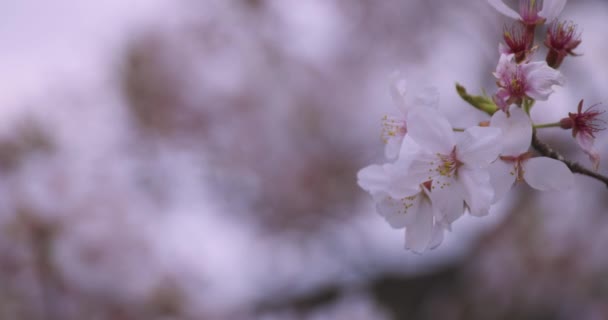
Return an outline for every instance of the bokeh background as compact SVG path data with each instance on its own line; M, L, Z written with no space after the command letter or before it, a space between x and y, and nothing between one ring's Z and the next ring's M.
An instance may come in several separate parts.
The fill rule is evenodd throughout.
M388 90L390 73L399 69L410 81L438 86L441 93L441 109L456 126L468 126L488 118L457 98L453 85L459 81L473 93L496 90L492 74L498 59L497 46L504 23L511 23L483 1L448 0L134 0L78 1L1 0L0 15L0 319L220 319L608 319L608 191L602 183L577 175L575 189L561 193L539 193L521 184L485 218L462 217L440 247L421 256L403 250L403 230L393 230L375 212L370 197L356 186L356 172L365 165L383 162L380 117L395 112ZM569 2L561 17L574 20L582 32L581 57L567 58L562 69L569 83L532 110L535 121L549 123L567 115L583 97L587 103L608 103L608 2L579 0ZM591 165L567 131L545 130L540 137L569 158ZM599 134L596 147L608 158L606 134ZM605 161L599 172L608 173ZM543 47L535 57L544 58Z

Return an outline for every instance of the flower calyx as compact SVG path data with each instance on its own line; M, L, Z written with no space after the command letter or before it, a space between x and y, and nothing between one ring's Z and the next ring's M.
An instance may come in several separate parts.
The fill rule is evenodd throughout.
M509 173L516 176L516 182L524 181L524 173L525 173L523 165L528 159L532 158L532 152L526 152L517 156L499 156L499 159L505 162L514 164L515 171Z
M595 108L598 104L593 105L589 107L584 111L582 111L584 103L584 99L579 102L576 113L568 113L568 117L564 118L560 120L560 127L563 129L572 129L572 136L575 137L579 134L586 134L595 137L595 133L606 129L606 122L598 117L606 111Z
M559 68L565 57L569 55L574 56L579 56L580 54L575 53L573 50L577 48L582 41L580 32L577 29L577 25L570 21L554 21L547 30L547 34L544 43L549 50L546 59L548 65L555 69Z
M503 32L503 38L506 46L501 44L499 48L500 53L505 54L514 54L515 62L520 63L528 60L531 55L535 52L538 47L533 46L534 39L534 35L529 32L526 28L520 24L514 24L509 27L505 25Z

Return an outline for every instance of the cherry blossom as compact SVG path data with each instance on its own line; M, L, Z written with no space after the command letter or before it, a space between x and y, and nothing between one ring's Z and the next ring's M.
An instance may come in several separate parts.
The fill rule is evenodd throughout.
M359 186L372 195L377 212L394 228L405 229L405 248L419 253L437 247L443 240L445 230L451 231L453 224L467 212L475 217L488 214L492 205L502 199L515 183L525 182L533 188L543 191L565 191L574 184L573 172L591 177L608 184L608 178L566 159L537 138L536 130L560 127L572 130L572 134L585 153L589 155L597 172L600 157L593 146L597 131L605 129L604 122L599 117L603 112L591 107L582 112L583 100L579 104L577 113L571 113L559 122L533 125L529 112L536 101L547 101L554 91L553 86L563 86L566 80L558 69L566 55L577 55L574 51L581 43L581 36L573 22L560 22L557 18L565 6L567 0L519 0L519 12L512 9L501 0L488 0L491 5L504 14L519 21L503 30L504 43L499 44L500 57L494 75L498 89L491 98L486 95L470 95L462 85L457 84L456 89L462 99L474 108L491 116L491 120L478 122L478 126L453 128L446 117L439 112L437 89L412 90L398 73L393 77L390 92L400 114L396 116L386 116L383 120L383 137L386 144L385 153L390 162L366 167L358 172ZM532 56L538 48L535 36L536 26L549 24L545 41L548 52L546 61L534 61Z
M572 129L572 134L581 148L589 157L593 164L594 169L597 170L599 166L600 157L598 152L594 149L595 133L596 133L605 129L605 121L599 118L600 115L604 113L604 111L595 109L595 105L588 108L583 112L582 109L584 101L582 99L578 105L577 113L569 113L569 117L562 119L560 122L561 127L565 129Z
M491 162L495 160L500 150L499 138L500 130L495 128L471 127L457 137L447 119L434 109L417 108L410 111L407 118L408 135L404 138L397 162L380 165L371 165L358 172L358 184L373 196L378 213L384 217L393 228L406 228L406 248L416 252L421 252L433 248L441 243L444 229L450 230L453 222L463 215L465 202L471 214L480 216L488 213L493 197L493 193L487 168Z
M500 109L504 111L508 110L508 106L514 103L521 104L524 97L537 100L546 101L553 92L552 85L563 85L565 80L560 72L548 66L546 61L517 64L514 60L514 54L506 55L501 54L494 76L496 77L499 90L493 98Z
M444 226L440 221L442 216L434 205L429 191L430 183L425 183L418 185L410 178L404 174L403 163L394 163L396 164L372 165L358 171L358 182L361 187L372 195L375 203L377 212L394 228L398 229L405 228L405 248L418 253L437 247L443 240Z
M508 6L501 0L488 0L489 3L497 10L501 13L511 18L518 20L527 25L531 25L531 26L544 23L549 23L556 19L563 9L567 0L519 0L519 12L516 11Z
M385 154L388 159L393 159L397 157L404 137L407 133L407 129L406 118L409 110L416 107L431 108L437 108L439 94L436 88L428 86L418 90L413 89L406 82L399 72L395 72L392 76L390 90L391 96L399 112L399 115L388 115L383 117L382 122L383 129L382 136L383 140L386 144L385 149Z
M511 107L509 114L502 112L495 113L491 120L491 127L502 129L502 150L498 159L490 167L492 185L495 191L494 202L500 201L515 183L525 181L533 188L543 191L560 191L565 190L573 184L573 175L563 162L547 157L534 157L529 151L533 130L531 121L527 114L519 107Z
M408 168L408 175L415 181L424 182L431 181L430 192L439 211L442 215L441 222L448 227L463 213L462 204L464 200L472 215L481 216L488 213L494 193L491 186L487 168L497 157L500 150L499 136L501 131L497 128L481 127L476 126L467 129L462 133L455 133L447 119L436 110L428 109L424 110L416 109L408 114L409 132L404 141L403 148L412 145L416 145L415 151L406 152L402 151L400 158L410 162Z

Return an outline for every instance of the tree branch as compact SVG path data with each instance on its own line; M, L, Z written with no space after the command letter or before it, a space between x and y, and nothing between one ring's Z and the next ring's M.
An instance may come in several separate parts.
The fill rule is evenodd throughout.
M558 160L566 164L567 167L574 173L585 175L598 180L604 183L608 188L608 177L602 175L596 172L586 168L576 162L574 162L567 160L562 156L551 148L546 144L539 140L536 134L536 130L534 130L532 138L532 145L536 151L545 156Z

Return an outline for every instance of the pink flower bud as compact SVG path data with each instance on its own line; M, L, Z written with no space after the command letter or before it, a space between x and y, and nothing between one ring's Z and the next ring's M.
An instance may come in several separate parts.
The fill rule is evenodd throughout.
M581 35L577 30L577 25L570 21L556 21L548 28L547 35L544 44L549 50L547 57L547 61L548 65L554 68L558 68L561 64L567 55L577 56L577 54L572 51L579 46L581 42Z
M506 46L501 46L499 51L503 54L514 54L515 60L518 63L525 61L531 54L535 50L531 49L533 42L533 35L528 32L525 27L520 24L515 24L510 27L504 26L503 36Z

